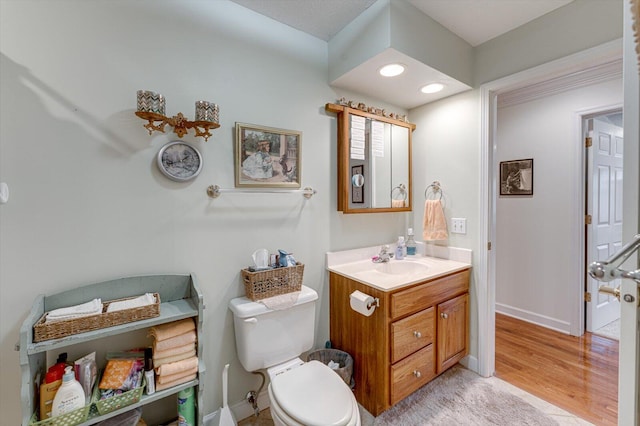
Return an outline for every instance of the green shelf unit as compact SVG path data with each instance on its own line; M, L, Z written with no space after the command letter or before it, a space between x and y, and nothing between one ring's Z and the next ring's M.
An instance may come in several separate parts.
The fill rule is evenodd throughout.
M203 359L202 333L204 304L202 294L198 286L194 274L188 275L153 275L126 277L87 285L51 295L41 295L37 296L27 317L21 327L18 348L20 354L21 380L22 426L28 426L31 418L38 406L37 393L37 377L44 377L47 367L46 355L48 351L58 350L81 343L89 342L187 318L194 318L196 323L197 341L197 354L199 361L199 370L196 380L157 392L152 395L143 395L138 402L105 415L91 416L83 425L92 425L127 411L165 398L174 397L182 390L192 386L196 386L196 407L203 407L203 391L202 380L206 371ZM104 301L133 297L145 293L158 293L160 297L160 315L156 317L40 342L33 342L33 326L44 313L58 308L80 304L99 297ZM198 409L197 417L198 425L203 425L203 413Z

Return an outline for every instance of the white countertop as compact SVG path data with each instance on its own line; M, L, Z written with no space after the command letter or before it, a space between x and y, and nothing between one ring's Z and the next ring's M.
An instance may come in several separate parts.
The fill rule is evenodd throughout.
M327 269L344 277L358 281L383 291L390 291L424 281L429 280L470 268L471 264L471 251L467 250L469 256L456 256L459 260L453 260L429 256L419 255L401 260L392 259L383 263L375 263L370 259L377 253L378 247L327 253Z

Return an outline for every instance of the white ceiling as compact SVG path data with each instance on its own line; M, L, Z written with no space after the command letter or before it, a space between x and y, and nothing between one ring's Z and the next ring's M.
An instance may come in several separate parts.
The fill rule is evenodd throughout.
M335 86L367 95L409 109L469 89L466 85L455 80L424 64L393 49L388 49L375 58L355 68L331 83ZM406 0L417 8L463 39L472 46L476 46L567 4L574 0ZM236 3L268 17L326 41L330 39L377 0L231 0ZM392 84L388 81L381 81L376 72L380 65L396 60L410 66L402 76L394 78ZM434 95L424 95L417 90L423 85L432 81L439 81L447 84L445 91Z

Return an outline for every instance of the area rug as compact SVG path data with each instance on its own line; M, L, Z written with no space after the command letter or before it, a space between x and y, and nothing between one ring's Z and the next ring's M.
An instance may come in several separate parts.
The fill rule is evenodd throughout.
M390 409L375 418L366 411L361 410L362 426L414 426L427 425L450 426L482 426L486 425L507 426L554 426L560 424L555 419L518 396L507 387L500 386L500 380L495 378L484 378L460 365L456 365Z

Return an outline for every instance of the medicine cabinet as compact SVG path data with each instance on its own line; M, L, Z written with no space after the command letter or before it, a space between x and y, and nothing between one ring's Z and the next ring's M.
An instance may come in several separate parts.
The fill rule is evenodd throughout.
M346 213L368 213L412 211L411 137L416 125L405 121L371 113L343 105L328 103L325 107L326 111L337 114L337 165L338 191L337 210Z

